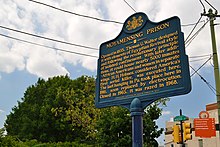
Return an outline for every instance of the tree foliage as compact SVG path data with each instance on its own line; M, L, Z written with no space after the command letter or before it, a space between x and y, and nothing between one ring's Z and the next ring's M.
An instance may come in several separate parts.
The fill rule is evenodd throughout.
M130 113L127 109L120 107L112 107L100 109L95 108L94 104L95 90L95 81L94 77L82 76L76 79L72 80L67 76L51 77L46 81L40 78L35 85L28 87L24 94L22 101L18 101L18 105L13 108L11 113L7 117L5 124L6 131L8 136L13 136L22 141L35 139L41 142L75 142L91 144L99 146L122 146L126 147L131 146L132 127ZM144 139L145 145L150 146L156 143L154 139L160 136L163 129L159 129L155 122L161 114L161 109L157 107L160 102L156 102L148 107L147 108L143 117L144 125Z
M50 142L65 141L72 141L78 139L82 140L86 140L91 139L94 135L94 124L98 115L98 109L95 109L93 102L94 94L95 89L94 78L83 76L72 81L68 76L62 76L58 77L51 78L46 81L42 79L39 79L36 84L29 87L24 94L24 97L22 98L22 102L18 102L18 106L15 106L12 111L7 117L5 125L8 135L17 136L20 140L31 139L36 139L43 142L52 141Z
M97 124L98 126L98 138L101 145L102 146L108 146L110 147L115 146L128 147L132 145L132 121L130 116L130 112L126 109L122 107L109 107L111 108L106 108L101 111L101 116L100 122L99 120ZM144 145L147 147L152 147L156 146L157 142L156 143L155 138L157 138L162 134L163 130L163 128L159 129L155 122L159 117L161 114L161 110L156 103L153 104L149 106L148 106L144 113L143 118L143 133Z

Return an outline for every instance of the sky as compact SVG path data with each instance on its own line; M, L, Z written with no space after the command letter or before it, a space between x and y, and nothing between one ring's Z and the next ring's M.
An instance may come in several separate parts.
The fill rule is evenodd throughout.
M68 75L73 79L83 75L88 75L96 77L97 63L99 52L99 47L101 43L114 39L120 32L123 24L101 21L64 12L27 0L0 0L0 94L0 128L2 128L7 115L11 112L12 108L17 105L17 101L20 101L26 89L30 86L36 83L38 78L46 79L50 77L61 75ZM200 21L192 33L193 36L204 24L209 18L200 15L205 11L199 0L171 0L167 1L163 0L127 0L127 3L123 0L43 0L37 2L40 2L62 9L79 14L123 23L128 17L136 12L144 12L152 22L159 22L170 17L177 16L180 18L185 40L187 38L198 20ZM215 92L208 87L207 82L215 88L213 61L209 60L212 53L210 32L209 21L191 42L186 47L186 53L189 57L189 63L193 68L197 69L202 66L198 73L206 80L207 84L196 74L191 77L192 87L192 91L186 95L176 96L171 98L166 107L162 106L163 112L157 123L161 127L165 127L165 121L169 121L173 117L179 115L179 110L182 109L184 115L194 118L198 117L199 112L205 109L205 105L216 102ZM39 44L65 50L72 52L64 52L48 48L27 43L2 36L5 35L12 37ZM72 43L72 45L44 39L9 30L12 29L62 41ZM219 53L220 41L220 18L216 18L215 23L217 46ZM220 1L216 0L208 0L210 4L220 11ZM212 7L209 4L202 0L204 4L206 12ZM158 139L159 144L163 143L163 136ZM75 46L73 44L85 46L90 48ZM79 53L85 55L74 54L73 52ZM128 2L133 9L129 8ZM193 74L193 70L189 71ZM207 61L203 67L202 65Z

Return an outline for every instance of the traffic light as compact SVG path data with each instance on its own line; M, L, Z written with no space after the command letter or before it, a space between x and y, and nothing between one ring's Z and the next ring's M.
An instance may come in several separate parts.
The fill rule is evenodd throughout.
M180 133L180 129L178 125L174 125L173 127L173 131L172 136L173 134L173 140L175 143L179 143L181 140Z
M189 140L193 139L192 138L192 136L191 132L192 134L191 123L187 122L184 122L183 125L183 137L184 141Z

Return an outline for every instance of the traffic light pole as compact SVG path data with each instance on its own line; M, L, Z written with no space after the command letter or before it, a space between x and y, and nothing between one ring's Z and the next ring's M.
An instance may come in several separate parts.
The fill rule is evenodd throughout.
M191 132L192 134L191 123L189 122L185 122L185 121L190 119L186 116L182 115L182 111L180 108L180 116L176 116L174 119L175 122L178 121L181 123L179 124L174 123L176 124L173 127L173 134L172 132L173 138L173 142L179 144L183 145L180 147L185 147L185 141L190 140L192 139L192 135Z
M180 123L181 131L181 138L182 142L181 140L182 146L183 147L185 147L184 141L183 138L184 140L183 133L183 121L181 119ZM180 116L182 116L182 110L180 108Z
M218 124L220 124L220 79L219 70L218 59L216 43L215 33L214 26L214 21L216 17L220 17L220 15L217 15L217 10L214 15L212 9L209 9L208 14L203 13L203 14L200 15L209 17L210 23L210 27L212 43L213 56L214 72L215 79L216 93L217 102L218 114ZM219 137L220 135L220 130L219 132Z

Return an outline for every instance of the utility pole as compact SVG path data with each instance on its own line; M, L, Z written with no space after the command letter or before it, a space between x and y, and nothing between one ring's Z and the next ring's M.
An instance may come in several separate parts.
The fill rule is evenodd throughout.
M207 14L205 12L200 15L209 17L210 23L210 27L212 43L213 56L214 72L215 79L216 93L217 102L218 114L218 127L220 123L220 81L219 68L218 59L216 43L215 33L214 26L215 26L214 21L217 18L215 17L220 17L220 15L216 15L218 14L217 9L214 15L212 8L211 10L210 8ZM220 130L219 132L219 138L220 136Z

